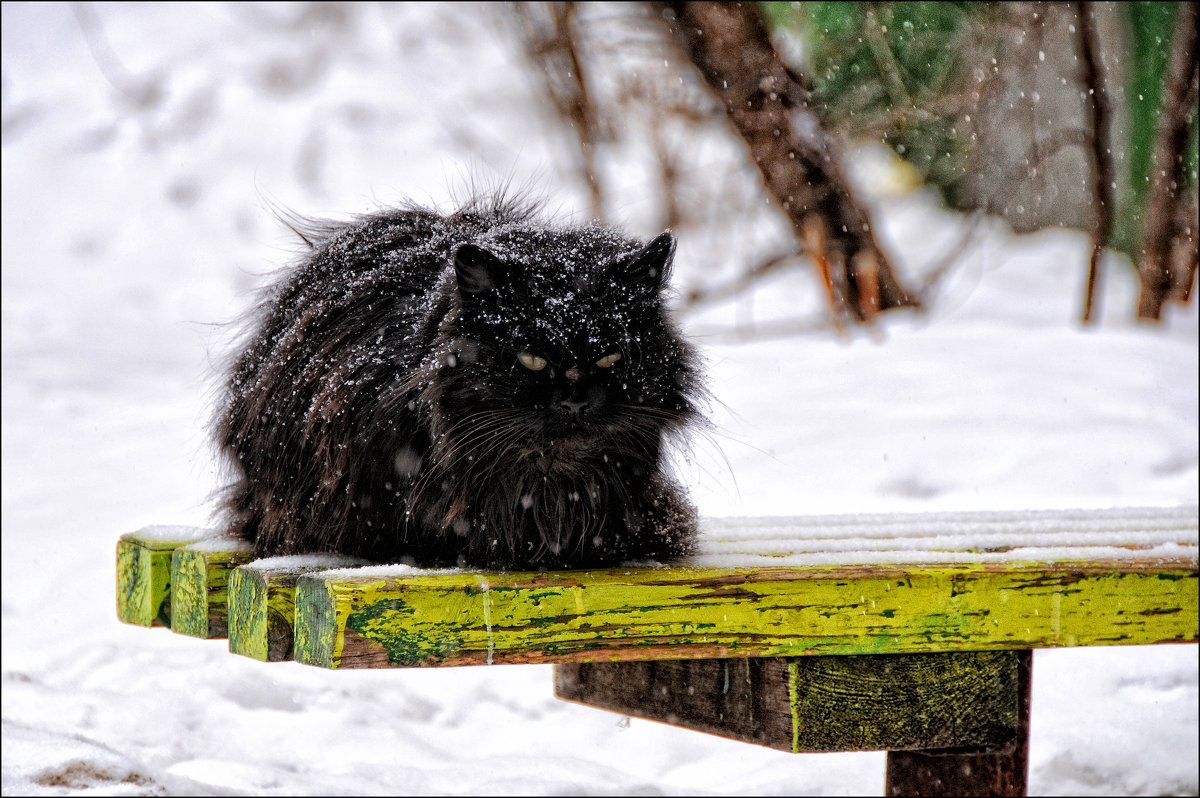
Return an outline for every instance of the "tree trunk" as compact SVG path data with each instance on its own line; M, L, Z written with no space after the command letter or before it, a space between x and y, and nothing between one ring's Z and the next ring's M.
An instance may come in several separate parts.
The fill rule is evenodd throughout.
M804 247L823 273L836 320L842 311L861 321L869 321L875 313L895 307L919 305L919 299L898 283L889 262L874 237L867 213L855 200L839 169L839 151L824 129L821 118L812 107L802 77L787 66L771 44L767 30L755 3L667 2L660 4L677 42L724 105L728 115L749 148L769 194L779 203Z
M1082 321L1086 324L1092 321L1096 295L1099 288L1099 260L1102 252L1110 243L1113 210L1116 206L1114 194L1115 166L1110 142L1114 140L1112 132L1112 103L1109 88L1101 70L1100 59L1101 42L1093 2L1078 2L1073 4L1078 24L1077 40L1081 58L1081 81L1088 92L1091 120L1090 133L1095 211L1091 236L1092 240Z
M1193 2L1179 2L1177 8L1160 116L1153 154L1143 236L1142 258L1139 267L1140 284L1138 318L1159 320L1164 302L1172 296L1190 296L1190 286L1195 277L1195 257L1190 258L1190 268L1172 268L1173 254L1182 246L1195 253L1196 230L1178 210L1185 199L1185 160L1193 106L1196 101L1197 65L1197 5Z

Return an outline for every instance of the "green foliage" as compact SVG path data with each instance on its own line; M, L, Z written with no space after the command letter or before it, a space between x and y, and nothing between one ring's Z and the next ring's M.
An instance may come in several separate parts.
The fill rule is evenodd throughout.
M919 170L926 183L937 187L950 202L957 205L958 190L972 165L974 142L968 117L976 110L969 93L969 73L978 67L991 68L991 56L1003 57L992 31L999 30L996 4L919 2L762 2L769 24L801 39L805 52L805 68L815 100L822 105L827 123L844 136L881 139ZM1121 19L1128 29L1128 50L1122 55L1112 43L1106 43L1106 58L1128 59L1116 67L1125 77L1123 117L1129 120L1123 139L1114 144L1118 165L1116 206L1110 245L1138 262L1152 159L1178 2L1133 2L1120 4ZM1197 155L1195 112L1187 157L1189 186L1196 187Z
M971 58L979 56L974 41L981 25L994 13L989 5L957 2L902 2L892 3L814 2L800 3L776 2L763 4L770 23L802 38L807 52L807 72L815 100L824 106L827 122L837 131L852 137L880 138L917 168L925 180L951 196L966 173L972 144L965 118L971 110L958 99Z
M1153 152L1170 52L1177 2L1138 2L1119 4L1129 31L1130 45L1128 83L1125 89L1125 101L1129 114L1129 128L1124 150L1124 167L1117 176L1119 188L1113 230L1109 245L1129 255L1136 264L1141 248L1146 201L1150 183ZM1195 173L1195 139L1190 150L1191 175Z

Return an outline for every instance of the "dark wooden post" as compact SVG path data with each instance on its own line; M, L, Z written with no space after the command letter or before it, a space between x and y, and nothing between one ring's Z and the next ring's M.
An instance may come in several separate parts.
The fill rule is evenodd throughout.
M940 751L889 751L887 761L886 796L932 796L949 795L972 796L1024 796L1027 792L1029 725L1032 667L1032 650L1019 651L1018 680L1018 724L1016 737L1006 745L989 749L948 749Z
M776 658L636 661L563 664L556 666L556 692L561 698L792 752L883 750L998 750L1020 735L1019 651Z

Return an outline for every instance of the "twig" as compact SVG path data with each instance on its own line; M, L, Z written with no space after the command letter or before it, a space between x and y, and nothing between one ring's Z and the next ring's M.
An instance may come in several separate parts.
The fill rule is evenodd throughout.
M682 310L686 313L698 306L731 298L748 289L762 277L791 262L796 257L792 252L769 258L725 283L709 287L692 289L684 296Z
M604 196L597 172L595 158L598 124L590 98L574 30L575 2L519 2L511 6L522 31L527 55L542 73L544 89L557 113L566 121L576 135L581 176L590 193L592 218L604 218Z
M929 270L922 281L920 289L922 296L927 296L949 272L976 237L986 214L981 210L976 210L969 215L967 224L955 245Z

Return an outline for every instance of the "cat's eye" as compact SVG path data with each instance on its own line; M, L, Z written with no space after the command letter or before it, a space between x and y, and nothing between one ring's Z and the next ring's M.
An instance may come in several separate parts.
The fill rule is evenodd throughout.
M596 363L596 365L601 368L610 368L621 359L622 356L620 352L615 352L599 359Z
M518 361L526 368L532 371L541 371L547 364L546 359L526 352L522 352L518 354Z

